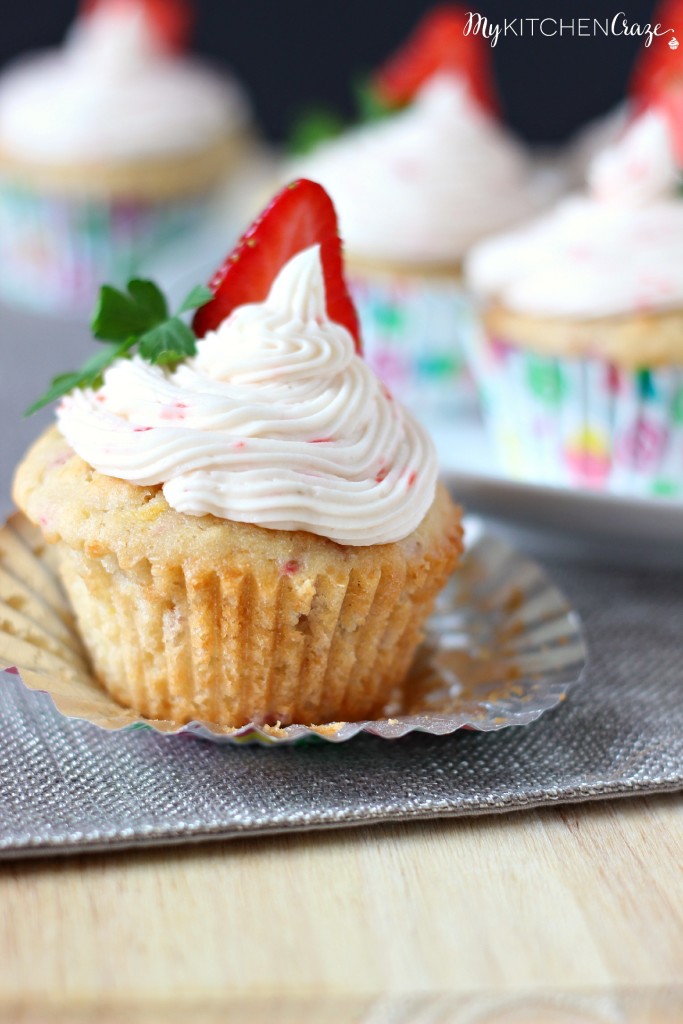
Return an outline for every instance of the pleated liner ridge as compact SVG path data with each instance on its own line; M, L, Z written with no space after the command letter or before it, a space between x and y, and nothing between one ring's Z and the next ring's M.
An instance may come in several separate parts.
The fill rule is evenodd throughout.
M263 724L318 723L369 718L378 715L406 676L435 597L452 569L459 550L452 535L433 538L430 548L415 544L412 551L393 545L378 549L373 565L348 566L334 558L325 572L282 574L271 565L262 573L254 566L218 565L211 571L188 564L167 568L145 562L124 571L112 555L95 559L60 542L61 574L98 678L117 700L151 719L200 720L238 726L251 722Z

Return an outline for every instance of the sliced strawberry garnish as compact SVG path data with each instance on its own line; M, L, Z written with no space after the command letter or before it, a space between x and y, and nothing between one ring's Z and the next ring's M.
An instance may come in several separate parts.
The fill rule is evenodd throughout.
M101 10L126 13L137 9L142 11L152 27L160 46L165 52L174 53L183 51L188 45L193 18L192 4L187 0L83 0L81 11L86 17Z
M631 95L639 105L645 106L657 101L657 97L666 89L678 82L683 82L683 0L665 0L657 7L651 20L653 25L661 24L661 30L673 29L673 33L653 38L649 47L642 46L631 76L630 89ZM680 45L669 46L674 41Z
M329 196L321 185L306 179L300 179L290 184L277 194L245 233L209 283L215 298L197 311L193 323L196 335L201 338L209 331L217 328L236 307L265 300L279 271L297 253L314 245L319 244L325 283L327 312L330 319L345 326L354 338L357 351L361 351L360 331L356 311L346 285L343 268L342 245L339 235L336 212Z
M425 15L405 44L382 65L371 81L371 85L382 102L393 107L400 107L410 102L423 84L438 72L454 73L465 79L471 93L483 108L496 113L499 107L491 69L490 46L481 35L464 34L470 11L456 4L443 4L434 8Z

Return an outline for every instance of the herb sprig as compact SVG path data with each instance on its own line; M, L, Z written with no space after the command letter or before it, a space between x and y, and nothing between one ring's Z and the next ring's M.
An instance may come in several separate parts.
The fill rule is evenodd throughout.
M287 146L289 152L296 156L305 155L312 152L320 145L340 136L343 132L352 127L354 122L350 121L331 106L316 104L302 109L294 120L290 130ZM387 118L408 104L392 105L381 98L368 76L357 76L352 83L357 115L356 122L361 125Z
M182 314L201 307L214 298L210 288L199 286L192 289L175 314L170 314L165 296L153 281L134 279L129 281L125 292L106 284L101 289L91 324L94 339L104 344L102 350L88 359L79 370L61 374L54 378L45 394L29 407L23 415L28 416L77 388L96 388L101 385L103 371L117 359L130 357L136 351L144 359L153 364L171 367L196 353L196 337L191 327L181 318Z

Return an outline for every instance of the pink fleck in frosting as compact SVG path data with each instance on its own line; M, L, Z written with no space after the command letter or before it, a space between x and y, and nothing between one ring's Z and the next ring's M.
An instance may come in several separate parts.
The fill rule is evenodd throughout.
M556 316L582 319L655 310L675 309L683 306L683 198L680 193L681 175L676 163L666 118L654 109L638 118L618 143L601 153L592 163L588 173L589 193L564 199L551 213L518 230L480 244L473 251L467 264L468 279L477 292L496 299L512 311L535 316Z
M100 391L73 391L58 409L59 429L77 454L101 473L143 485L161 484L168 503L180 512L198 516L207 514L273 529L308 531L351 546L400 541L418 527L434 500L438 466L434 447L417 421L389 395L356 351L350 332L327 317L324 280L317 245L296 255L280 271L265 302L241 306L217 329L198 342L196 355L171 371L139 359L119 360L106 371Z

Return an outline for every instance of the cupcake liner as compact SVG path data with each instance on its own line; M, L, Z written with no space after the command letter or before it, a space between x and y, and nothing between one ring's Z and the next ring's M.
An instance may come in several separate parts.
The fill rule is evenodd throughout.
M594 355L581 358L540 355L498 338L479 336L470 346L471 364L478 382L485 419L497 449L501 465L511 476L548 485L575 487L635 496L657 496L679 498L683 495L683 367L661 367L630 372Z
M449 276L409 271L365 271L351 262L347 275L350 289L360 318L365 356L369 364L394 395L423 419L432 423L448 422L464 410L472 409L476 401L476 394L465 356L468 337L476 327L474 303L463 286L456 270Z
M311 575L302 569L290 575L228 563L207 571L192 562L166 569L145 565L123 572L111 555L93 558L60 543L60 574L97 674L116 699L151 718L168 718L181 722L196 718L240 724L263 715L266 722L326 721L333 717L364 718L375 714L406 675L437 588L446 574L436 551L430 553L430 570L414 585L408 578L418 568L382 562L367 573L353 566L330 566L325 574Z
M338 743L364 732L389 740L417 731L444 736L464 727L489 732L515 725L527 725L564 700L568 690L582 676L586 653L578 616L536 563L520 555L502 540L484 532L477 521L466 521L467 547L461 568L454 573L439 597L406 683L396 690L373 718L283 726L251 722L240 728L221 727L207 719L182 725L167 719L151 720L120 704L97 683L88 666L68 604L54 573L56 554L22 515L15 515L0 532L0 668L16 668L26 688L36 691L35 698L50 713L49 700L62 715L90 722L106 730L151 729L166 735L192 735L217 742L283 744L312 737ZM404 613L396 618L395 652L386 657L400 659L410 619ZM378 624L372 621L361 640L371 660L375 655ZM292 656L292 685L306 687L305 670L295 652Z
M169 507L160 488L138 486L94 471L74 454L54 426L42 434L16 470L14 496L60 553L58 571L77 615L80 632L101 682L121 701L152 717L169 717L180 722L198 716L238 726L258 716L263 722L322 721L341 716L355 718L374 714L391 689L402 682L434 600L462 551L461 515L442 484L438 484L425 515L413 530L397 542L353 546L335 543L304 530L268 529L215 516L188 516Z
M54 195L37 191L33 186L12 179L0 179L0 293L9 301L29 308L51 312L89 311L103 281L123 284L169 243L196 229L205 218L211 195L195 196L157 202Z

